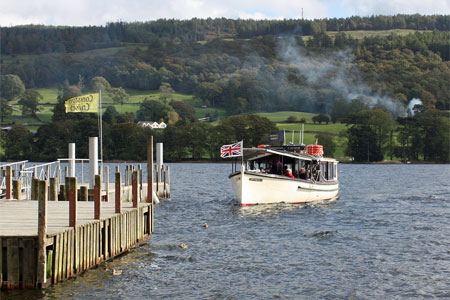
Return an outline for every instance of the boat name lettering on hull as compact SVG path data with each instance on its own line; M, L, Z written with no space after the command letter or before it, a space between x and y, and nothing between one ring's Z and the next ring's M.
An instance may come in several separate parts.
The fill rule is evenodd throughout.
M249 178L249 182L250 181L262 182L263 180L264 179L254 178Z

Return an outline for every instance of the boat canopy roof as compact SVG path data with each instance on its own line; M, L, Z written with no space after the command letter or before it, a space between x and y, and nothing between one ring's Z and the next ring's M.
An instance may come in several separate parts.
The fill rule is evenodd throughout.
M315 161L319 160L324 161L329 161L336 162L336 159L329 158L319 157L307 154L299 153L288 151L276 149L266 148L244 148L243 155L244 153L244 160L252 161L268 157L274 155L289 157L296 159L311 161Z

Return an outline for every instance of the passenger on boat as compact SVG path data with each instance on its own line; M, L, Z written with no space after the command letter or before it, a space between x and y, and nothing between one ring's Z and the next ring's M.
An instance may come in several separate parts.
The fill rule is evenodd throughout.
M294 175L292 174L292 170L288 168L286 170L285 176L292 178L294 178Z
M264 167L260 167L260 169L259 169L261 173L265 173L265 171Z
M301 168L300 171L299 177L300 179L304 179L307 180L307 176L305 168Z
M270 173L280 175L282 175L283 168L282 164L279 159L278 157L273 164L271 168Z

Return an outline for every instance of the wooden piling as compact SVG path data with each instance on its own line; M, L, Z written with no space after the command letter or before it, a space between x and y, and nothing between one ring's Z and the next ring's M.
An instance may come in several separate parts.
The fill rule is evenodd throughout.
M6 199L11 199L12 197L12 171L11 166L7 166L6 173Z
M105 166L105 189L106 193L105 200L107 202L109 202L109 167L107 166Z
M66 186L65 184L61 184L60 187L59 201L64 201L68 200L66 198Z
M80 186L80 201L88 201L88 187L86 186Z
M119 213L119 215L122 211L122 207L121 196L122 195L121 190L121 183L122 179L121 178L121 174L118 170L118 168L116 168L115 179L115 213Z
M37 250L37 272L36 287L41 287L45 286L46 282L46 248L47 226L47 185L46 181L39 181L39 186L38 195L39 193L38 202L38 227Z
M57 178L51 177L53 178L50 178L49 196L49 200L52 201L58 201L58 192L57 188L58 182Z
M138 171L133 171L132 176L132 195L133 207L136 208L138 207L138 201L139 203L138 194L138 189L139 175Z
M77 223L77 178L75 177L66 177L66 188L67 186L66 195L66 199L68 199L69 203L69 226L72 227L76 227Z
M147 202L151 203L149 209L147 217L148 226L150 233L153 232L153 210L154 206L153 197L153 136L149 136L148 138L147 145Z
M101 216L101 196L102 198L101 191L102 193L101 186L101 175L95 175L94 195L94 219L98 220Z
M13 198L18 200L22 200L21 185L21 181L19 180L13 180Z
M32 179L31 192L31 200L36 200L38 199L39 181L37 177L33 177Z

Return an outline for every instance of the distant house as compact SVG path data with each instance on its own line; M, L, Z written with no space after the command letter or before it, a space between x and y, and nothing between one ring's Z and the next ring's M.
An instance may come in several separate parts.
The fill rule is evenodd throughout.
M148 121L139 121L138 124L139 125L145 128L158 129L163 129L167 127L167 124L163 122L160 123L156 122Z

